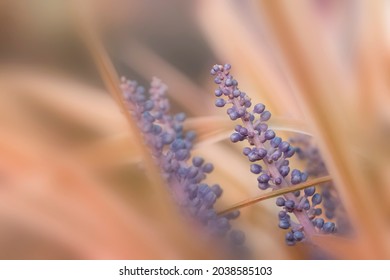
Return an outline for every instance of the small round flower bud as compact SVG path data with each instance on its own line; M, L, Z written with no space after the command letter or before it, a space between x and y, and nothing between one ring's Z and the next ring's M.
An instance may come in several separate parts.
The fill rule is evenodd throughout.
M235 120L239 118L238 112L235 110L234 110L229 113L228 114L231 120Z
M272 140L275 136L275 132L272 130L267 130L264 135L265 139L268 140Z
M257 179L259 183L268 183L269 179L270 181L270 176L267 174L264 173L260 175Z
M248 159L250 162L254 162L258 160L260 160L260 159L259 155L255 152L251 151L248 155Z
M262 170L262 167L260 165L256 164L251 164L250 169L251 172L255 174L260 174Z
M282 152L286 152L290 146L290 144L288 142L284 141L279 144L279 148Z
M289 220L289 216L286 211L280 211L278 214L278 218L281 219L285 219Z
M290 146L288 150L284 153L285 157L288 158L292 157L295 153L295 148L294 148Z
M312 187L306 188L304 191L304 192L306 196L310 196L314 195L314 194L316 190L316 189L313 185Z
M199 167L204 163L204 159L200 157L193 157L192 162L195 167Z
M300 183L301 182L300 179L301 179L300 176L292 176L291 181L291 183L295 185Z
M222 96L223 93L221 89L216 89L215 92L214 91L216 97L218 97Z
M276 137L272 139L270 143L273 148L275 148L279 146L282 141L283 140L279 137Z
M233 91L233 97L239 97L241 93L240 91L236 89L236 90Z
M284 220L280 220L278 226L282 229L288 229L291 225L289 220L288 220L282 219Z
M265 109L265 105L261 103L259 103L255 105L253 111L255 113L259 114L263 113L263 112Z
M249 155L250 152L251 154L251 149L249 147L245 147L244 149L243 147L243 154L247 156Z
M240 134L244 136L247 136L248 134L248 130L246 128L242 127L239 131Z
M259 148L257 151L258 156L259 154L259 159L263 159L267 154L267 150L263 148Z
M230 79L226 79L225 84L225 86L229 87L233 85L233 81Z
M320 216L322 213L322 209L320 208L315 208L314 211L314 215L316 216Z
M276 185L280 185L282 182L282 178L280 177L276 177L278 178L275 178L274 182Z
M286 177L288 174L290 170L291 169L287 166L281 166L279 169L280 174L284 177Z
M258 188L262 190L266 190L271 186L267 183L260 183L259 181L258 186Z
M317 218L314 220L315 226L316 227L319 229L320 229L322 228L324 224L324 220L321 218Z
M180 139L176 139L173 143L172 141L171 147L173 151L176 151L181 149L185 149L185 145L184 141L183 141Z
M215 184L209 188L213 191L217 198L219 198L222 194L223 191L221 187L219 186L221 185Z
M180 161L182 161L186 160L189 156L189 151L185 149L184 149L177 151L175 155L176 159Z
M223 99L221 98L217 98L219 99L216 99L215 104L217 107L224 107L226 103L227 102Z
M304 237L304 234L300 231L295 231L293 234L295 240L298 241L302 241Z
M277 161L282 155L282 153L278 150L277 150L271 155L271 159L274 161Z
M285 203L286 210L289 212L292 212L293 211L295 206L295 202L292 200L287 200Z
M244 105L246 108L250 108L252 105L251 101L245 101Z
M188 173L188 169L183 167L179 167L178 172L179 176L185 178Z
M313 206L320 204L322 201L322 196L320 194L316 193L317 194L314 194L312 198L312 202Z
M261 113L260 118L261 121L268 121L271 117L271 113L268 111L263 111L265 112Z
M207 163L202 167L202 171L206 173L210 173L212 172L214 168L213 164L209 163Z
M324 233L332 233L334 232L336 228L335 229L335 224L332 222L327 222L323 225L322 229Z
M293 232L289 231L291 232L286 233L285 238L286 241L288 245L295 245L295 241L294 237ZM292 243L289 243L290 242Z
M195 178L198 174L199 172L197 168L192 166L190 167L189 167L187 175L187 178L191 179Z
M238 133L235 133L231 134L230 138L231 142L235 143L242 140L242 136Z
M297 176L301 177L300 176L301 172L297 169L293 169L291 173L291 175L292 177Z
M260 132L264 132L268 130L268 124L264 123L260 123L258 126L258 131Z
M285 204L285 199L281 197L278 197L276 200L276 205L280 207L284 206Z

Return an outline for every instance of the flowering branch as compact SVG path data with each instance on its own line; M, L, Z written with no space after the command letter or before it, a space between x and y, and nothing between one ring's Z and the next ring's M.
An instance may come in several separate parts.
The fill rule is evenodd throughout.
M251 99L243 92L238 89L238 83L230 73L231 66L227 64L223 65L214 65L210 72L215 77L214 81L219 87L215 91L216 99L215 103L216 107L232 106L226 110L231 120L241 120L243 125L236 125L235 131L230 137L232 143L247 140L250 146L243 149L243 153L252 163L250 169L252 173L259 175L257 179L259 189L264 190L270 188L274 190L286 189L304 182L308 179L308 175L294 168L290 174L289 158L293 157L296 150L290 143L276 136L275 132L268 128L267 122L271 117L271 113L267 111L265 105L260 103L252 107ZM285 208L279 214L279 228L291 230L286 233L286 244L291 245L303 240L308 240L319 231L326 233L336 232L335 224L331 222L325 222L320 216L323 209L315 207L322 202L322 197L319 193L315 193L315 186L305 188L303 197L298 190L293 193L288 191L276 200L277 206ZM288 213L293 213L299 222L292 221Z
M232 229L230 221L239 216L239 211L233 211L223 216L218 216L214 207L217 200L222 194L223 190L218 184L208 185L205 181L207 174L211 173L214 168L212 164L206 162L202 157L190 157L195 137L194 131L184 131L183 123L186 118L184 112L174 115L170 114L170 103L166 96L167 86L158 79L154 77L148 95L144 88L133 81L123 79L121 85L123 96L134 119L143 135L144 141L149 148L153 158L159 167L161 173L175 201L182 208L184 216L206 228L209 235L228 243L229 248L233 249L233 254L246 254L245 237L243 231Z

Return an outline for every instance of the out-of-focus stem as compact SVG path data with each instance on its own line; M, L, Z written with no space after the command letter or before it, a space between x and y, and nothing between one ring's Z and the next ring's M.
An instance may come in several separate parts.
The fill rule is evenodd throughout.
M353 128L343 106L347 105L341 97L348 88L335 62L337 58L325 45L326 41L319 34L316 23L316 18L311 14L306 2L294 2L294 13L286 1L261 1L262 10L269 22L280 45L288 67L299 90L299 97L303 107L310 117L308 121L313 125L313 131L318 137L318 142L323 152L328 168L332 174L341 196L361 240L360 245L370 254L374 255L378 258L388 258L390 251L390 246L386 249L387 239L387 233L382 230L384 221L384 214L378 207L367 177L361 172L364 165L359 162L349 148L353 142L351 138ZM352 120L360 124L365 117L365 113ZM366 136L359 132L359 137Z
M116 102L124 116L126 117L128 124L134 138L134 142L139 146L148 174L147 178L148 178L155 192L161 199L161 195L165 195L162 187L165 183L160 176L160 172L156 164L151 157L150 153L145 145L136 123L128 110L126 105L122 97L122 92L120 88L120 81L117 73L101 41L99 36L92 23L92 18L87 11L85 6L82 5L73 8L74 15L77 23L78 30L87 48L90 52L95 63L100 73L102 79L108 91Z

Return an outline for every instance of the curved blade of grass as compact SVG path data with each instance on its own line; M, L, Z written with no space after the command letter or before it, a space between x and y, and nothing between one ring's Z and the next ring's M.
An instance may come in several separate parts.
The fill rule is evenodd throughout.
M279 114L284 113L290 116L301 118L302 114L293 94L291 86L281 69L280 64L274 50L265 39L267 31L264 29L264 25L256 10L256 1L246 1L242 2L228 1L204 1L197 1L197 20L208 42L213 49L215 54L221 61L221 63L227 62L234 65L235 72L235 76L241 83L246 85L245 90L255 101L258 100L266 104L271 111ZM223 32L228 30L228 34Z
M103 90L90 86L85 85L72 79L68 79L43 70L36 67L16 66L9 66L0 68L0 78L2 85L6 90L2 96L9 94L15 96L23 102L18 102L19 108L15 108L15 111L19 111L23 113L24 109L22 105L38 104L39 108L68 121L95 131L106 134L120 132L127 128L127 124L112 98L105 94Z
M161 187L166 185L165 184L160 175L160 171L153 160L149 151L145 145L142 137L138 129L138 127L130 113L122 97L122 92L120 88L120 82L117 73L103 45L97 32L94 27L92 18L88 9L83 5L78 5L76 1L73 1L73 10L81 38L83 39L86 46L90 52L94 60L108 91L116 102L122 113L126 118L134 139L133 143L138 146L145 164L150 182L156 196L157 205L159 205L165 212L167 208L165 202L170 200L167 197L167 192Z
M371 181L364 171L366 163L359 161L349 148L354 139L353 135L367 137L363 127L356 125L361 123L360 119L364 119L365 112L352 116L348 114L351 105L348 101L346 93L354 94L353 88L348 85L346 76L337 65L337 58L329 46L330 42L319 30L318 22L307 3L300 2L292 8L287 2L271 1L263 1L261 6L271 24L279 43L283 48L283 53L292 76L300 89L299 98L312 126L330 172L334 179L347 210L358 233L364 236L364 241L360 244L369 250L368 254L374 253L380 258L390 255L390 246L386 233L382 230L384 222L387 218L376 202L375 195L371 188ZM365 148L370 149L370 145Z

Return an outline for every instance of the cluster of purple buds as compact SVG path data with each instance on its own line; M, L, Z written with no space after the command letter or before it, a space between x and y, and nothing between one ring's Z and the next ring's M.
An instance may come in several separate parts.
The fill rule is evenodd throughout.
M135 119L156 162L159 166L164 177L176 202L183 208L186 215L193 218L208 229L212 236L223 237L236 252L244 249L245 236L243 232L231 229L230 220L237 218L240 213L235 211L223 216L218 216L214 207L217 200L222 194L222 189L218 184L210 185L204 182L208 173L212 172L214 168L211 163L206 163L202 157L191 157L191 152L196 134L192 131L184 132L183 123L186 117L183 113L171 115L169 102L166 96L167 87L158 79L154 77L148 95L143 87L137 85L135 81L122 80L121 88L129 109Z
M349 234L353 230L349 219L339 195L333 183L334 182L326 182L321 185L321 193L323 200L322 204L325 217L330 220L335 220L337 223L337 230L339 234ZM306 163L305 168L305 172L311 177L321 177L329 174L319 150L308 135L297 135L289 140L297 146L297 154L300 160L304 161Z
M216 100L215 105L219 107L229 106L227 113L232 121L240 119L242 123L236 126L230 138L233 143L246 140L250 146L243 148L243 153L251 163L250 171L257 175L258 186L261 190L287 188L291 186L305 182L308 178L307 174L296 169L290 170L290 164L289 159L295 155L296 149L288 142L276 136L275 132L269 128L267 122L271 117L271 113L267 111L265 105L260 103L253 106L251 100L246 93L239 90L238 83L230 73L231 67L228 63L224 65L214 65L211 70L214 80L218 87L215 91ZM300 191L286 194L276 200L276 205L283 208L279 213L279 227L288 231L285 237L287 245L293 245L302 240L309 240L312 235L320 232L325 233L332 233L336 231L335 223L331 222L325 222L322 217L322 209L318 207L322 201L322 195L316 192L315 186L305 189L302 195ZM297 222L292 220L289 213L295 214Z

